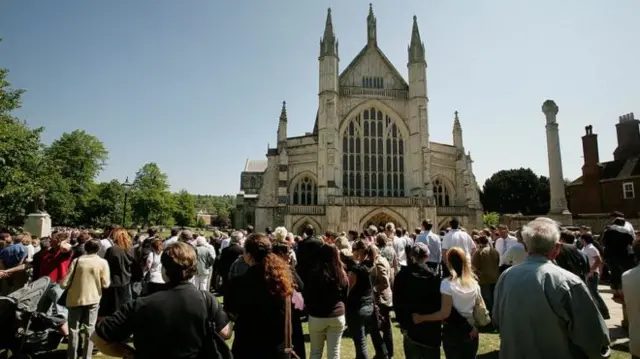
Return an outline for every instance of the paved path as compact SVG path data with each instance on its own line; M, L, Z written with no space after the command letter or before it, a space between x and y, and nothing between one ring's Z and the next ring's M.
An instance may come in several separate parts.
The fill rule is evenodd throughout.
M612 300L612 292L608 285L600 285L599 288L600 293L609 309L611 319L606 320L607 325L610 330L610 334L612 342L612 346L617 347L624 347L628 346L628 335L626 331L620 327L623 319L622 305L617 303Z

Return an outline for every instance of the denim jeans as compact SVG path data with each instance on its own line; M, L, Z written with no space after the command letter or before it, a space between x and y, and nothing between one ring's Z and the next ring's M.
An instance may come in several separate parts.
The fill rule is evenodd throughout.
M388 358L387 350L378 327L377 319L372 306L368 306L360 309L359 313L355 314L347 315L346 319L349 333L354 343L356 355L356 359L369 359L368 354L366 337L367 333L370 334L376 354L376 357L381 358Z
M67 359L75 359L79 357L85 359L92 359L93 343L90 338L94 331L98 315L98 304L84 306L74 307L68 309L68 320L69 332L67 354Z
M320 318L309 316L308 323L310 342L310 359L321 359L323 354L325 341L327 342L327 359L340 359L340 345L343 332L345 328L345 316L342 316L330 318Z
M606 319L610 317L608 308L606 304L600 294L598 290L599 278L600 277L598 273L594 273L590 278L587 278L587 286L599 310L601 315Z
M58 305L57 302L62 295L64 291L57 283L53 283L49 285L49 286L45 294L40 300L37 307L38 312L45 313L51 315L60 315L66 318L68 313L66 307Z
M481 293L481 295L485 303L487 309L488 309L490 313L493 309L494 296L494 292L496 284L494 283L492 284L488 284L480 285Z
M446 359L475 359L476 357L479 345L479 338L474 338L476 339L471 339L461 342L456 345L443 345L444 350Z
M403 346L406 359L440 359L440 347L429 347L419 344L404 336L403 341Z

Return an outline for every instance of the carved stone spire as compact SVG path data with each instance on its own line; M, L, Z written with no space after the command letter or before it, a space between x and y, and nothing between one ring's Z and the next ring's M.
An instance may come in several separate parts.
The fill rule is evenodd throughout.
M369 13L367 19L367 45L370 46L376 46L377 44L377 38L376 19L373 12L372 4L370 2L369 7Z
M287 101L283 101L282 103L282 107L280 117L280 122L287 122L286 102Z
M459 114L457 110L454 113L453 135L453 138L454 146L460 149L463 149L464 147L463 145L462 130L459 118ZM464 155L464 152L461 153Z
M413 22L411 38L410 44L408 48L408 53L409 63L426 63L425 48L420 36L419 30L417 22L417 16L413 15Z
M454 130L461 130L461 125L459 119L459 114L457 110L454 113Z
M327 56L338 56L338 42L335 36L332 21L331 12L331 8L328 8L326 22L323 36L320 42L320 57Z

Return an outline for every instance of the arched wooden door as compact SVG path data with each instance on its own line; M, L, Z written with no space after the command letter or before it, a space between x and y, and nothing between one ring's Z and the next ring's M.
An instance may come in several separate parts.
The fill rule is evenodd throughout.
M396 227L400 226L400 223L397 223L396 219L390 215L384 212L381 212L376 214L372 217L366 222L365 223L363 229L366 229L365 230L369 227L373 225L379 228L382 227L384 228L387 223L393 223Z

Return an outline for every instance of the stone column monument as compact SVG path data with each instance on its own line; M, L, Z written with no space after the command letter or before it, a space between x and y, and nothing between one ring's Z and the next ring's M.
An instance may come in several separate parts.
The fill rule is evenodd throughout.
M546 126L547 148L549 168L550 196L550 210L548 216L564 225L572 225L572 216L567 207L567 203L565 195L565 187L562 166L558 125L556 118L559 108L553 100L546 100L542 106L542 111L545 115L546 119Z

